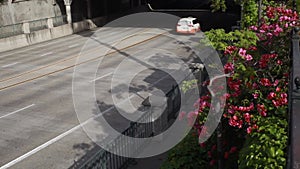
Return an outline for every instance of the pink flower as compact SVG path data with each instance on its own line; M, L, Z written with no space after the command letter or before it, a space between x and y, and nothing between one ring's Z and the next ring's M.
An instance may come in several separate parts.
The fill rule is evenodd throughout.
M229 114L234 114L234 110L229 108L228 110L227 110Z
M273 105L278 108L280 106L280 102L276 101L277 100L272 100Z
M279 80L277 79L276 79L273 85L273 86L277 86L279 84Z
M283 29L281 28L277 25L276 24L276 29L274 30L274 34L275 36L279 36L280 33L283 32Z
M255 46L251 46L251 48L250 46L248 50L252 51L256 51L257 49L257 47Z
M250 26L250 29L255 31L259 29L255 26Z
M244 116L245 121L248 123L250 123L250 121L251 117L249 113L245 113Z
M260 82L261 84L262 85L267 87L272 86L272 85L269 79L265 78L261 78Z
M236 47L234 46L227 46L224 52L225 55L229 54L230 56L236 49Z
M247 132L249 135L252 131L252 128L250 127L247 128Z
M241 48L239 50L239 55L244 57L246 54L246 50Z
M289 27L289 24L287 23L285 23L284 27L287 28Z
M181 120L186 116L186 112L180 112L179 115L179 120Z
M256 99L257 99L259 95L258 93L253 93L255 94L252 94L255 100Z
M271 100L276 97L276 94L274 92L271 92L270 94L269 92L268 99Z
M266 114L267 110L263 104L257 104L257 109L261 116L265 117L267 114L267 112Z
M248 53L245 57L246 60L249 61L253 59L251 55L249 54Z
M287 93L282 93L280 94L281 98L287 98Z
M260 33L265 33L265 30L261 30L263 29L259 30Z
M257 89L258 87L257 83L253 83L252 86L254 89Z
M229 119L229 125L233 126L234 127L242 128L243 122L243 120L238 120L237 116L233 116L233 117Z
M276 92L280 92L281 90L280 86L279 88L278 86L276 89Z
M225 64L224 67L225 71L224 69L225 73L229 73L233 71L234 70L234 66L233 63L229 62Z
M266 34L270 39L272 37L273 35L273 34L269 32Z

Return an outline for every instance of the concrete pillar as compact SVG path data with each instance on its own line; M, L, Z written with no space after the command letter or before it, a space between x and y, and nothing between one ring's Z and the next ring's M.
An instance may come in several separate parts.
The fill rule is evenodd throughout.
M71 10L71 6L70 5L66 5L66 11L67 17L67 21L70 25L72 22Z
M47 21L48 27L49 29L54 27L53 23L53 19L52 18L48 18Z
M72 0L64 0L64 3L66 7L66 10L67 20L70 25L72 22L71 7Z
M22 27L23 31L24 34L29 34L30 33L30 29L29 24L30 23L26 22L22 24L24 25Z

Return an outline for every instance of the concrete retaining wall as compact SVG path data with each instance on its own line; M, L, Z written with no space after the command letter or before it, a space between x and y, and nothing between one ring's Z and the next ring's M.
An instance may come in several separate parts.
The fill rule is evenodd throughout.
M62 14L61 10L59 6L60 5L55 5L55 0L25 0L27 1L21 0L14 0L13 3L6 2L0 5L0 25L9 25L21 23L28 21L39 20L39 19L48 18L56 16L61 16Z
M60 26L42 30L32 32L25 34L18 35L0 39L0 52L6 51L26 46L42 42L61 37L73 34L73 33L77 33L82 31L92 29L104 25L106 21L106 18L102 17L91 19L90 19L79 22L73 23L73 25L69 24L62 25Z

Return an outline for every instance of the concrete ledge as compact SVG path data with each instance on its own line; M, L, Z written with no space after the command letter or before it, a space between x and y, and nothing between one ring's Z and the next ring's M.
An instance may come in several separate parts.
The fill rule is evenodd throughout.
M25 47L23 46L28 46L29 44L28 42L25 34L21 34L23 35L11 36L13 37L4 38L0 39L0 52L1 52L14 49L16 48Z

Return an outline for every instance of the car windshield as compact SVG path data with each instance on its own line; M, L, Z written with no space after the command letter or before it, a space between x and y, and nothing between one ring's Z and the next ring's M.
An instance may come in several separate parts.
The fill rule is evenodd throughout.
M191 24L191 21L183 20L179 21L179 24L182 25L187 25Z
M182 20L178 22L180 23L178 24L183 25L188 25L188 21L184 20Z

